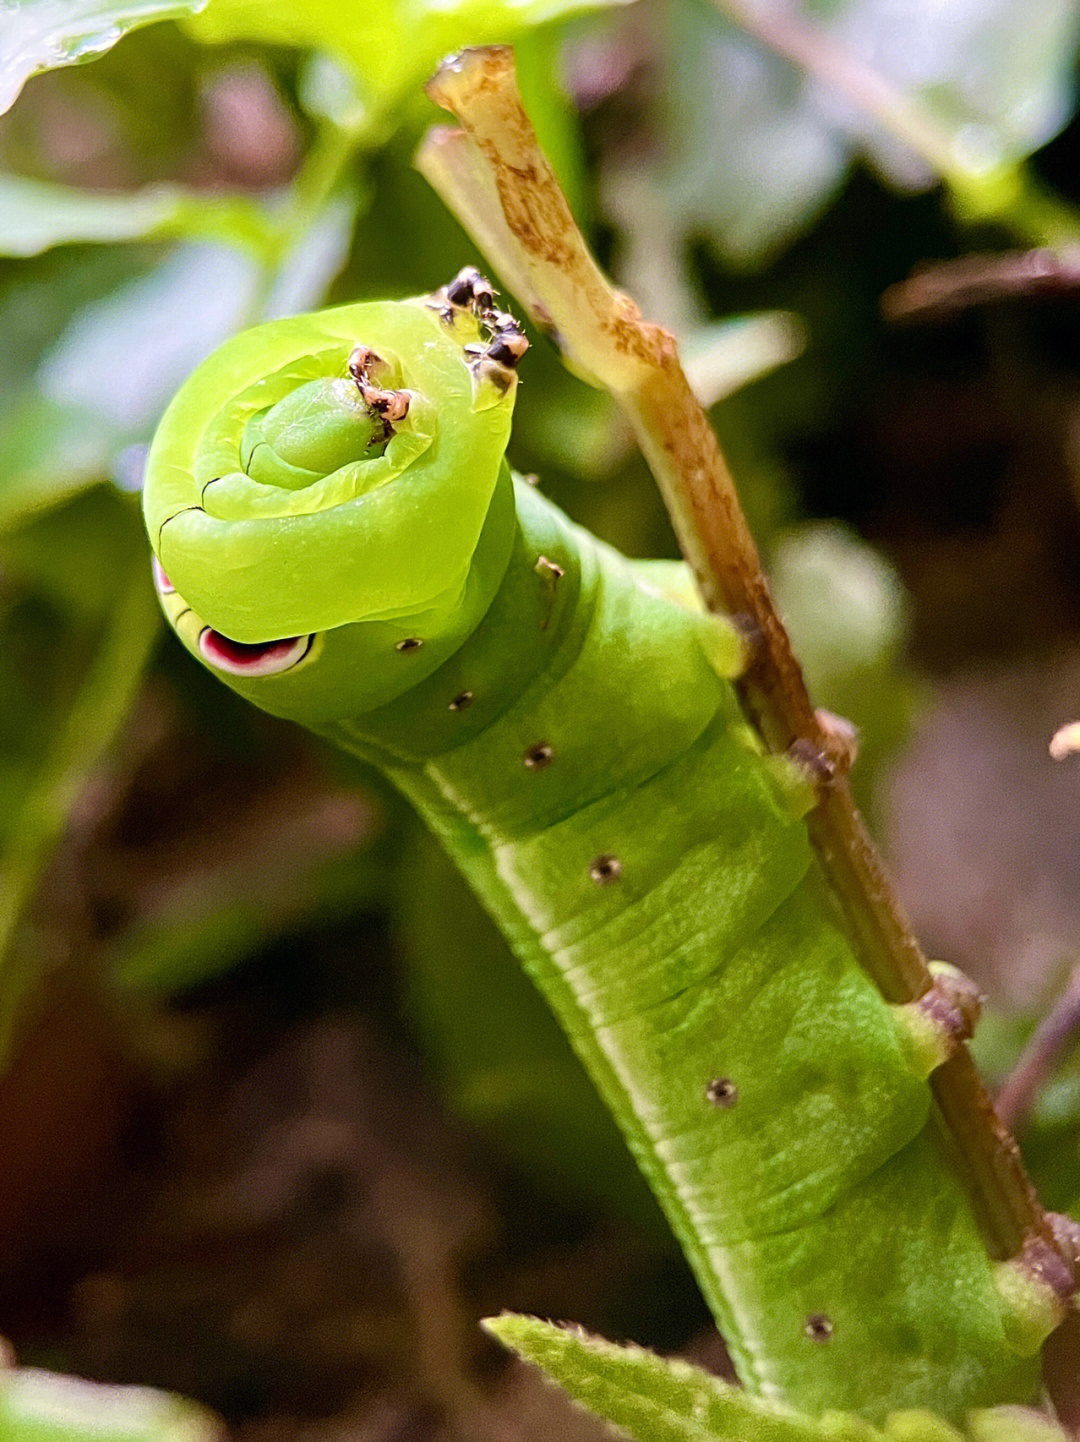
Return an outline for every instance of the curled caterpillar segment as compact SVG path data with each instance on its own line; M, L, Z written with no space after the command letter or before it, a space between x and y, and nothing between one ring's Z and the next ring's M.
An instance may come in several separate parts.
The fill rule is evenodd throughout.
M931 1405L950 1419L994 1402L1028 1402L1038 1393L1037 1345L1061 1310L1061 1282L1043 1249L1000 1263L989 1257L963 1183L942 1151L927 1076L970 1034L978 1001L955 973L936 971L934 989L914 1004L891 1007L875 987L821 874L804 818L850 758L850 733L830 748L766 755L729 679L754 662L755 629L702 617L665 572L625 560L571 523L534 488L512 477L504 459L523 337L479 272L464 271L431 298L347 307L260 328L222 348L189 380L169 409L150 452L144 501L163 607L184 643L242 695L379 764L443 838L557 1014L652 1182L748 1386L814 1411L843 1406L877 1419L896 1409Z
M143 507L158 563L192 611L234 646L262 647L364 623L361 652L369 662L354 683L358 701L379 703L439 663L481 618L505 568L513 533L513 508L505 459L516 381L505 365L496 384L478 367L476 348L488 344L491 330L472 309L449 328L424 297L405 302L360 304L270 323L228 341L182 388L159 428L149 459ZM237 674L256 679L254 664L219 649L205 659L243 667ZM418 655L396 652L396 643L414 638L425 641ZM399 655L410 654L412 674L403 671Z
M181 596L155 557L152 562L154 586L163 610L174 630L188 649L216 671L234 678L253 679L282 675L317 657L321 650L323 636L311 634L258 643L239 643L208 625Z

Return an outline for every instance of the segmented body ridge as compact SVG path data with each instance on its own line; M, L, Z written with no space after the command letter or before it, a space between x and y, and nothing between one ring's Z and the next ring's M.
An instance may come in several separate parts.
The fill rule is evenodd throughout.
M1011 1350L992 1268L962 1189L936 1148L929 1088L903 1053L893 1015L855 958L822 880L803 820L774 764L746 725L729 681L715 673L700 642L703 618L653 592L624 560L569 524L530 487L517 485L519 530L506 577L485 620L454 656L401 700L323 733L381 762L447 844L557 1013L611 1106L687 1252L747 1384L771 1395L865 1409L868 1390L886 1411L936 1398L946 1413L1035 1392L1038 1368ZM555 586L545 585L544 561L559 572ZM911 1215L914 1196L934 1215Z

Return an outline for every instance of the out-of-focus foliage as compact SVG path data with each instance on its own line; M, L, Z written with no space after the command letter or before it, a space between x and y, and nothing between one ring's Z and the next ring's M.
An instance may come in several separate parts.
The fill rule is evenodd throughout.
M211 1414L189 1401L144 1387L100 1385L34 1368L9 1368L0 1372L0 1442L215 1442L224 1434L221 1425Z
M612 205L631 238L643 216L658 208L677 241L705 236L730 263L754 267L813 222L836 194L856 157L862 154L895 184L922 189L935 177L928 159L866 114L856 82L845 92L843 57L847 55L893 87L900 102L912 96L940 129L957 169L984 173L1016 163L1050 139L1068 121L1075 103L1075 55L1080 16L1070 0L955 0L944 6L929 0L829 0L784 13L768 0L673 1L664 7L669 25L658 45L666 83L659 87L651 163L636 158L610 179ZM744 14L801 34L801 15L819 30L818 47L832 63L830 85L808 76L742 32L736 22Z
M192 14L205 0L4 0L0 7L0 113L15 102L27 78L44 70L89 60L111 47L127 32L139 26Z
M11 175L0 175L0 254L27 257L59 245L83 242L119 243L132 240L224 235L232 245L242 245L250 236L250 244L258 250L266 246L269 228L265 213L244 197L219 199L164 185L133 193L94 193Z
M901 580L887 560L838 523L820 522L805 524L781 535L770 555L770 576L777 603L791 634L813 698L835 714L854 720L858 730L858 766L852 776L863 803L870 805L876 768L904 742L922 691L905 662L910 607Z
M924 689L909 660L913 607L877 540L889 539L916 591L923 635L932 608L903 526L905 496L954 427L953 384L968 382L986 347L1002 367L1014 356L1001 328L991 337L887 338L876 315L877 295L924 256L949 254L965 243L942 221L937 198L899 199L930 179L926 161L870 120L850 90L812 79L735 24L735 5L651 0L627 9L601 0L0 0L0 110L36 75L0 127L0 1070L53 987L96 997L130 1052L171 1074L183 1067L161 1009L277 960L310 1007L391 1011L357 979L360 918L378 916L396 969L393 1001L448 1104L482 1134L545 1211L573 1210L656 1238L656 1210L568 1045L464 885L372 779L248 712L206 679L158 630L134 495L144 447L169 396L197 361L232 332L262 318L331 302L429 290L478 257L409 164L423 127L441 118L421 95L422 83L444 51L485 40L515 42L520 83L557 172L604 258L645 310L678 329L686 363L715 420L818 702L855 721L862 735L854 783L870 806L875 780L905 737ZM912 94L970 172L1014 167L1068 121L1073 104L1078 18L1071 0L807 0L801 15L894 88ZM674 555L668 521L613 403L566 374L538 336L523 368L512 457L576 517L634 555ZM1069 1207L1080 1197L1080 1089L1072 1060L1044 1094L1023 1140L1048 1202ZM732 1430L703 1430L665 1392L666 1430L633 1433L629 1392L607 1408L634 1436L811 1441L822 1434L707 1384ZM977 535L1001 485L994 454L975 428L970 472ZM68 883L95 837L114 874L75 903ZM521 1350L568 1348L584 1395L592 1346L527 1330L517 1335ZM308 962L313 936L344 936L345 974L332 985ZM987 1414L971 1427L986 1442L1029 1436L1027 1420ZM991 1071L1004 1072L1030 1022L996 1032ZM956 1441L924 1418L892 1428L912 1442ZM632 1393L638 1354L606 1353ZM998 550L982 572L990 604L1004 562ZM874 546L849 527L870 517Z

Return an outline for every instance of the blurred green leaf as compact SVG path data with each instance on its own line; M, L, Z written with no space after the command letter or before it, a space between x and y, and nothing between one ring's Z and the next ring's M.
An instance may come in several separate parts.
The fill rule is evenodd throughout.
M76 314L41 361L31 387L0 415L0 534L111 474L124 447L148 439L168 400L199 361L226 338L261 313L270 316L317 307L348 252L358 200L355 194L336 195L273 271L232 247L195 243L179 247L150 270Z
M23 524L42 510L58 504L100 479L106 472L119 437L100 417L73 406L68 407L32 391L5 413L0 423L0 534Z
M200 9L206 0L0 0L0 33L4 38L0 56L0 114L7 110L17 98L26 80L38 72L89 60L110 48L127 32L139 26L189 15Z
M0 1372L0 1442L215 1442L223 1436L223 1427L211 1413L186 1399L145 1387L105 1385L33 1368L11 1368Z
M863 801L877 765L906 739L922 689L904 662L903 653L910 627L910 604L899 576L889 561L848 528L832 521L803 524L781 535L772 552L769 566L773 593L790 632L814 701L854 723L859 733L858 761L853 776Z
M104 418L116 433L131 438L146 436L179 386L200 361L235 330L254 320L253 309L263 278L259 267L243 254L227 247L193 244L180 247L146 275L83 311L68 327L38 372L42 392L55 403L75 406ZM280 267L260 309L265 316L307 310L318 304L344 259L355 213L355 199L335 200Z
M785 20L761 0L742 0L728 8L723 0L675 0L663 11L668 25L660 44L667 69L658 85L660 135L654 139L651 160L635 154L633 164L612 177L608 192L613 213L631 238L650 224L654 208L681 237L705 236L727 260L738 266L755 267L810 225L843 184L854 156L863 152L892 183L920 189L935 179L925 162L865 115L853 99L813 79L716 12L728 9L766 15L779 30ZM917 97L955 147L957 168L995 169L1019 162L1052 137L1069 120L1076 103L1075 60L1080 34L1080 12L1071 0L957 0L945 6L927 0L807 0L791 18L796 27L802 18L819 28L825 41L867 65L904 95Z
M22 257L35 255L54 246L82 242L114 243L126 241L169 238L211 238L264 253L275 232L265 209L245 196L203 195L177 186L159 185L128 193L93 192L9 174L0 176L0 254Z
M440 0L368 0L361 13L337 0L306 0L305 4L269 5L263 0L210 0L204 11L188 22L188 28L200 41L215 42L246 39L324 51L349 68L360 81L365 101L377 112L385 111L413 90L419 89L443 57L463 45L513 41L518 34L539 25L626 0Z
M126 716L141 683L144 669L161 627L161 616L144 557L140 552L128 565L115 567L112 579L121 587L87 664L73 677L62 673L59 700L40 729L46 737L35 736L36 752L20 794L6 809L4 846L0 856L0 1057L5 1058L19 1017L22 994L37 981L40 964L35 947L20 950L18 942L24 910L34 894L43 871L94 768ZM52 635L50 656L59 650Z

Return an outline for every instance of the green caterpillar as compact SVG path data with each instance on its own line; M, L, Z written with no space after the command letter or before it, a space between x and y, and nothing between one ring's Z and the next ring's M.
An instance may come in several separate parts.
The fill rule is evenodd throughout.
M877 1419L897 1408L928 1406L943 1414L1038 1397L1038 1349L1057 1315L1045 1289L1017 1263L992 1261L939 1137L926 1077L954 1045L964 990L941 976L929 1005L888 1006L861 968L824 882L803 821L816 793L792 760L767 756L742 714L731 682L747 659L739 629L672 599L684 586L675 567L627 561L578 528L506 466L521 335L474 271L429 298L348 306L264 325L227 343L188 380L165 415L149 455L144 501L161 603L182 642L243 696L381 765L443 840L557 1014L616 1117L688 1256L747 1387L812 1412L845 1407Z

